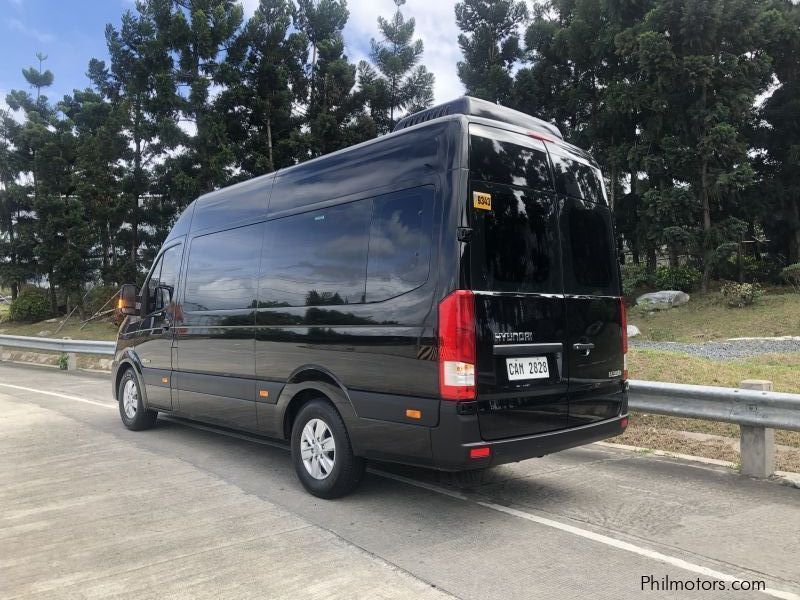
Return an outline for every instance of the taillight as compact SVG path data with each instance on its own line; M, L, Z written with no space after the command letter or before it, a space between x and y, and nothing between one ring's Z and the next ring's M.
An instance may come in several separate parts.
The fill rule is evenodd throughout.
M624 298L620 297L621 324L621 346L623 357L623 380L628 380L627 358L628 346L627 321L627 312Z
M441 301L438 308L439 324L439 353L440 397L449 400L470 400L475 398L475 362L476 350L474 294L470 291L456 290Z

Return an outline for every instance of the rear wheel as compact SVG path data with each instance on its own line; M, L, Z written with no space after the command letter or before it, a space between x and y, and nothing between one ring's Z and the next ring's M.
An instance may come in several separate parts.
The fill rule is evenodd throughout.
M348 434L343 421L337 410L327 400L317 399L303 405L293 423L291 438L291 446L292 460L298 477L305 488L312 494L318 497L328 499L339 497L347 494L357 487L363 476L365 468L365 460L354 455Z
M144 407L138 381L132 370L128 368L120 380L118 391L118 399L120 415L123 423L128 429L136 431L143 430L151 428L155 424L158 412Z

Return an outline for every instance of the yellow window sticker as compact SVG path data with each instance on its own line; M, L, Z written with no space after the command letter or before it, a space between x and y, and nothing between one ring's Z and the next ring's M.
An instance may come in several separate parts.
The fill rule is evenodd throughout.
M474 208L484 210L492 210L492 199L491 194L483 192L473 191L473 204Z

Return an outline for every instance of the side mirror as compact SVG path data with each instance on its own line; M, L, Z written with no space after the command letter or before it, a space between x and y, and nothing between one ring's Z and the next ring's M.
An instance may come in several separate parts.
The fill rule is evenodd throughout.
M118 308L121 314L126 315L133 315L137 314L136 304L137 290L135 285L131 284L123 284L120 290L118 304Z

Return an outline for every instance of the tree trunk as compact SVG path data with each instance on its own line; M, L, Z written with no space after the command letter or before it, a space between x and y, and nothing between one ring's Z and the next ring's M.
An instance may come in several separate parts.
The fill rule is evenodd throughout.
M11 297L12 301L17 299L19 291L19 284L16 282L12 282L11 285Z
M646 250L646 265L648 273L654 273L656 269L657 265L657 259L656 250L655 246L649 245Z
M129 258L132 276L135 277L137 272L138 234L138 210L142 172L142 164L141 141L138 137L135 140L134 171L134 188L131 211L131 242Z
M679 258L677 249L674 244L668 244L669 258L669 264L671 268L675 268L679 266Z
M703 273L701 283L701 291L706 294L709 289L711 274L713 252L711 236L711 219L710 202L707 183L708 177L708 167L707 160L703 159L701 170L701 197L703 216Z
M270 169L274 171L273 150L272 132L271 123L271 117L267 117L267 134L268 156L270 164Z
M631 247L633 262L637 265L641 264L640 245L638 231L638 199L636 194L637 190L637 179L636 170L631 170L631 185L630 190L631 202L632 226L629 228L631 233Z
M55 285L53 282L53 269L49 267L48 272L49 292L51 308L52 315L55 316L58 314L58 304Z
M789 221L792 230L789 241L788 250L788 260L790 264L800 262L800 201L794 200L796 201L790 201L790 210L791 217Z

